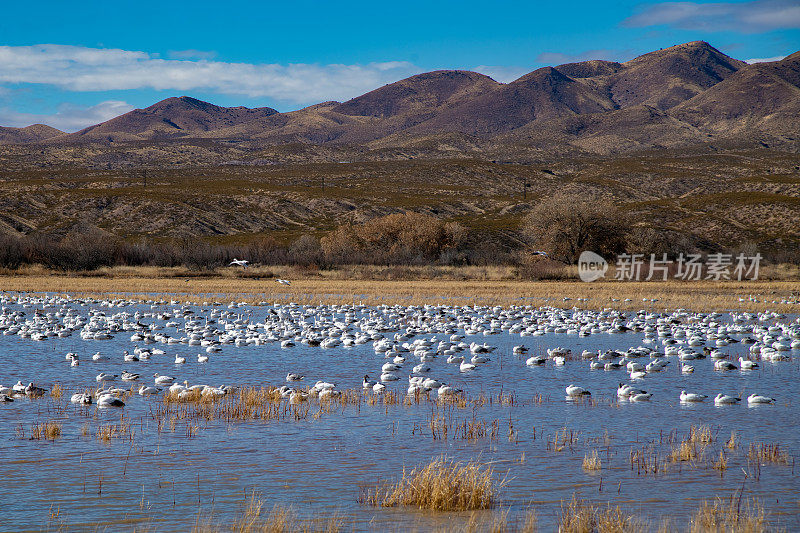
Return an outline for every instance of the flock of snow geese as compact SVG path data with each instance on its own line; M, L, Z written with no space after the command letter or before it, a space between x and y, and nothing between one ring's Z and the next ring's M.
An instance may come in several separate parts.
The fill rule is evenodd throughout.
M620 383L616 392L618 399L633 402L649 401L654 395L633 385L638 379L661 372L674 362L682 374L691 374L702 359L711 359L715 371L752 370L760 365L791 361L791 352L800 349L800 322L776 313L695 313L684 310L670 312L563 309L553 307L403 306L327 305L208 303L198 306L173 301L103 300L5 293L0 298L0 333L38 342L77 336L88 342L87 355L103 345L96 342L129 335L131 346L113 356L98 350L90 358L71 351L63 357L71 366L79 366L87 357L93 370L125 363L127 367L154 359L168 362L174 358L166 352L178 345L198 347L197 364L212 364L222 350L271 345L287 351L299 344L323 350L341 350L371 343L381 370L364 375L360 386L378 395L406 376L409 394L429 391L443 398L463 392L435 374L442 364L456 365L461 373L476 373L491 362L498 347L487 342L467 341L467 337L505 335L535 338L550 334L583 337L637 333L642 345L624 350L585 350L579 354L564 348L552 348L524 359L527 367L587 364L588 370L625 370L632 383ZM119 380L128 384L145 381L143 374L124 370L118 373L106 370L95 375L95 391L74 393L71 402L102 407L124 407L123 396L131 390L113 385ZM235 389L228 385L189 384L188 380L155 373L151 385L141 383L136 391L142 396L154 396L166 391L178 395L224 396ZM342 394L334 383L321 378L311 387L295 388L283 383L280 395L294 402L314 396L322 400ZM39 397L49 392L34 375L10 387L0 386L0 401L11 402L17 396ZM591 396L589 389L572 383L564 389L568 400ZM749 356L732 359L725 347L738 343L749 346ZM772 404L776 399L754 392L745 398L747 404ZM741 397L719 393L712 401L718 406L740 403ZM680 402L703 402L709 396L684 390L680 394ZM522 343L509 350L522 361L531 349ZM292 384L305 380L304 373L289 372L284 380ZM187 362L187 356L174 355L176 374ZM322 365L315 365L304 371L320 373Z

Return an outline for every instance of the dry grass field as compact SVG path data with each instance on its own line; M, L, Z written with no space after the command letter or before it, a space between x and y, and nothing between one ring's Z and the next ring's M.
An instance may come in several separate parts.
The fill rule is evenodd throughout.
M734 281L678 281L638 282L524 281L512 278L511 268L446 268L403 271L402 279L393 279L382 270L322 271L305 273L289 267L252 268L245 271L229 269L201 273L178 269L117 267L113 269L102 269L89 275L56 273L40 269L32 269L0 275L0 290L11 291L65 293L88 296L111 296L168 299L197 302L221 301L323 303L405 304L490 305L519 305L656 310L685 308L697 311L719 311L730 310L798 312L800 306L800 282L793 271L784 273L783 279L738 282ZM291 285L279 284L276 279L291 279Z

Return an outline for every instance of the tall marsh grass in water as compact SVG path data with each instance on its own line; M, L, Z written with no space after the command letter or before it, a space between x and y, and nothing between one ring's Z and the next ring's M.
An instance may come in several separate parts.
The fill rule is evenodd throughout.
M596 506L583 500L578 500L574 494L569 502L562 502L558 529L559 533L637 533L646 531L645 527L634 517L623 512L620 507L613 507L609 504L605 506Z
M475 462L461 463L440 456L428 464L403 472L402 478L396 482L387 482L372 489L365 489L360 498L360 502L382 507L407 506L440 511L461 511L491 508L495 502L497 489L505 485L503 480L495 487L492 469Z
M762 533L769 530L764 509L756 500L741 500L741 498L732 497L727 500L718 498L711 502L704 502L692 516L689 526L690 533Z
M62 435L62 427L61 423L54 421L48 421L33 425L31 429L31 440L39 440L43 439L48 440L54 440L58 438Z
M237 515L229 523L221 524L216 524L209 520L202 521L198 519L191 531L195 533L220 533L224 532L247 533L291 533L310 532L337 533L343 529L343 520L338 514L316 519L312 521L301 521L292 508L276 504L270 509L265 508L266 500L254 491L243 503Z
M593 449L591 454L587 453L584 457L582 465L583 469L589 471L597 471L601 470L601 460L597 451Z

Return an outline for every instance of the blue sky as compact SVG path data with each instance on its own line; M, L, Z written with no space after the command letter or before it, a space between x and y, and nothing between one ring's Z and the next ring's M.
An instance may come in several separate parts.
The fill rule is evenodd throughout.
M4 7L0 26L0 126L21 126L40 121L70 132L170 96L186 94L222 105L269 106L285 111L326 100L344 100L421 71L452 68L477 70L505 83L541 66L594 58L623 61L653 50L695 40L706 40L725 53L743 60L777 59L800 49L800 0L764 0L725 2L613 2L583 1L561 2L463 1L347 2L203 2L102 1L64 2L14 2Z

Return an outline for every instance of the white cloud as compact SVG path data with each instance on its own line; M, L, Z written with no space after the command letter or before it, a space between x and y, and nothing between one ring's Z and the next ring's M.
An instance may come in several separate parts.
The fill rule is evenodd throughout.
M233 63L205 60L165 60L145 52L48 44L31 46L0 46L0 83L21 83L46 84L72 91L95 91L149 89L186 92L196 90L255 97L265 97L293 104L308 104L326 100L345 100L386 84L423 71L411 63L399 61L351 65L337 64L265 64Z
M66 103L61 105L55 114L48 115L17 112L6 108L0 108L0 126L24 127L32 124L43 123L64 131L71 132L108 120L132 110L133 106L123 101L109 100L90 107L83 107Z
M213 51L205 51L193 49L189 49L185 50L172 50L168 52L168 56L172 59L200 59L211 60L217 57L217 53Z
M471 70L488 76L501 83L508 83L515 80L533 70L533 68L518 67L512 66L496 66L480 65L475 67Z
M783 59L788 56L774 56L776 57L764 58L753 58L744 60L745 62L750 64L766 62L770 62L779 61Z
M795 0L755 0L748 2L730 2L708 3L682 2L665 2L646 6L643 11L626 19L622 24L632 27L640 27L664 25L693 30L716 31L734 31L744 33L760 33L779 29L800 28L800 4Z

